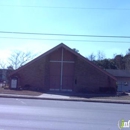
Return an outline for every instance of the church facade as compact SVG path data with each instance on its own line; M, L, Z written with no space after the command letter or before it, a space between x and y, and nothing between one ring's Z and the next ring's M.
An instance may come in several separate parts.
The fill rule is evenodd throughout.
M34 90L38 90L47 91L51 90L56 91L66 91L83 92L81 91L90 92L98 92L103 90L106 88L111 88L116 89L116 80L112 75L101 69L95 65L90 61L64 44L62 43L57 46L46 52L25 65L14 71L10 76L10 88L14 88L16 89L20 87L24 88L28 88Z

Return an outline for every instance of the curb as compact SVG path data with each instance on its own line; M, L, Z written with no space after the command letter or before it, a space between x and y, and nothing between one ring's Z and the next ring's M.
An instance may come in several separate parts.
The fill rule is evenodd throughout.
M35 96L37 97L32 96L18 95L8 95L4 94L6 95L2 94L4 95L0 95L1 98L16 98L25 99L29 99L44 100L50 100L65 101L71 101L84 102L88 102L103 103L108 103L123 104L130 104L130 100L110 100L106 99L108 100L104 99L93 99L79 98L71 98L71 97L67 99L68 98L64 99L66 98L53 98L41 97Z

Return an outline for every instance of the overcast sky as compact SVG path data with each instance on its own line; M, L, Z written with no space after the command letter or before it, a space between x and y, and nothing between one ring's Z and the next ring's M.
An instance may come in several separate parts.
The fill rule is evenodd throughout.
M101 35L106 36L104 35L117 36L130 36L130 1L128 0L8 0L4 1L0 0L0 31L19 32L43 33L58 34L65 34L88 35ZM81 54L86 57L93 52L96 55L99 50L105 53L105 57L109 58L113 57L113 54L125 54L130 46L130 38L108 38L86 37L70 37L42 35L43 36L35 35L28 35L10 34L6 34L0 33L0 59L6 60L11 53L11 52L15 50L30 51L33 53L41 54L62 42L72 48L78 49ZM9 37L17 38L17 39L13 39ZM23 37L25 39L18 39Z

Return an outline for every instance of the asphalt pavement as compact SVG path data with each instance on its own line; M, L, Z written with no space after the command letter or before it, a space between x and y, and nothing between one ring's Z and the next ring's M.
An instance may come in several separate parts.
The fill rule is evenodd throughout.
M130 105L126 104L97 103L87 102L76 102L72 101L66 102L67 101L47 100L23 99L15 98L0 98L0 130L119 130L117 125L119 120L123 119L127 121L128 120L130 119L130 110L129 112Z

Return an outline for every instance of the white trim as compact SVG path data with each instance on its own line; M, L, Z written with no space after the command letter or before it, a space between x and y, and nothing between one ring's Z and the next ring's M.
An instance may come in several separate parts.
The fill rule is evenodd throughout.
M57 62L61 63L63 61L57 61L53 60L55 61L49 61L52 62Z
M72 89L63 89L60 91L65 91L72 92Z
M65 63L76 63L73 61L62 61Z
M61 65L60 79L60 89L51 89L49 90L53 90L60 91L58 90L65 91L73 91L70 89L62 89L63 85L63 66L64 64L62 63L76 63L73 61L64 61L63 56L64 58L64 49L62 47L61 57L61 61L59 60L55 61L57 60L50 60L50 62L55 63L60 63Z
M50 88L50 91L59 91L61 89L54 89Z
M72 92L72 89L63 89L59 90L61 89L55 89L51 88L48 90L53 91L65 91Z
M61 78L60 82L61 88L60 88L62 91L62 82L63 78L62 80L63 76L63 49L62 47L62 51L61 60Z

